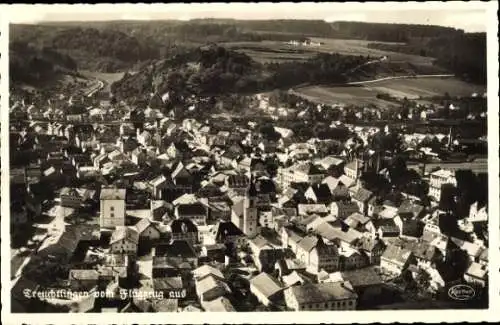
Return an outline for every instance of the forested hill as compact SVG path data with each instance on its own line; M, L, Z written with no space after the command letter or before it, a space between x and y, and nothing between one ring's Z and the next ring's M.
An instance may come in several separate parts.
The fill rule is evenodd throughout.
M144 61L158 58L160 53L160 46L153 42L146 40L136 38L120 31L110 30L101 30L93 28L52 26L36 26L32 30L29 26L23 25L14 25L12 35L12 39L25 41L37 48L47 47L70 56L77 62L80 69L110 72L124 70L128 70L136 64Z
M377 43L369 44L369 47L378 49L432 57L437 59L435 63L450 70L466 79L482 84L486 84L486 80L487 72L486 68L487 54L486 33L465 33L449 36L442 36L427 38L419 38L415 37L410 39L405 44L387 44Z
M38 48L48 47L70 56L77 62L80 69L110 72L134 69L151 61L166 58L181 49L197 47L209 43L217 43L246 41L257 42L265 40L284 41L314 36L319 37L372 40L376 41L405 42L414 38L459 37L464 34L461 30L436 26L342 22L329 23L321 20L243 20L221 19L200 19L187 21L146 21L70 22L32 25L11 25L11 40L22 41Z
M11 40L25 42L38 50L51 49L59 53L70 56L80 69L106 72L129 71L143 71L142 67L146 67L159 60L165 60L194 51L201 46L213 43L223 46L225 42L258 42L263 40L286 41L315 36L329 38L357 39L374 41L399 42L395 44L372 44L371 46L388 50L436 57L439 65L461 75L466 75L476 80L480 80L485 76L486 64L485 54L486 48L484 39L457 29L437 26L348 22L328 22L320 20L243 20L221 19L200 19L187 21L140 21L70 22L33 25L11 25ZM306 63L295 63L296 73L285 65L268 73L280 79L292 78L299 80L331 79L337 83L341 78L337 72L328 77L319 76L319 71L311 65L318 64L311 61ZM221 74L220 64L206 70L219 71L212 76L221 76L221 83L230 82L238 89L258 88L262 80L253 73L240 72L247 77L240 81L234 79L227 74ZM235 54L231 54L230 62L242 59ZM344 55L338 66L344 66ZM332 67L330 63L322 65Z
M23 42L14 42L10 44L9 55L9 71L11 83L16 84L25 84L37 86L43 83L47 84L53 79L57 79L62 75L68 73L73 73L77 68L76 62L69 56L60 53L50 48L45 47L40 49Z
M417 38L429 38L444 37L442 38L454 37L465 34L463 30L446 27L430 25L402 24L373 23L359 22L337 21L331 24L332 30L330 37L338 38L359 39L374 41L391 42L407 42L412 39Z
M126 74L123 79L113 84L111 90L117 99L123 99L148 97L150 93L165 93L176 94L180 97L192 95L212 96L235 93L253 93L278 89L285 89L304 84L335 84L355 80L365 80L372 79L380 75L411 74L421 74L417 67L401 63L381 62L365 65L369 61L373 62L373 58L363 56L320 53L313 57L302 62L290 62L262 64L255 61L245 54L229 50L217 45L211 45L189 50L145 67L135 74ZM365 67L360 69L356 67Z

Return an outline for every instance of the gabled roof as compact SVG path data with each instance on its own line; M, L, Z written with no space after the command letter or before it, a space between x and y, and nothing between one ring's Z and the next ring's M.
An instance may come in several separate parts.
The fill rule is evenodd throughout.
M255 238L250 239L250 242L255 246L260 249L265 247L272 248L272 245L270 245L269 241L261 235L260 234L254 237Z
M332 176L327 176L324 180L323 178L322 184L326 184L329 187L330 191L333 191L338 185L340 181L341 180Z
M292 295L295 297L299 304L323 303L327 301L338 300L357 299L357 295L354 291L351 284L348 282L329 282L320 284L306 283L302 285L292 286L286 290L291 290Z
M196 281L196 290L198 294L198 295L202 296L209 291L212 290L216 288L222 288L225 293L229 293L232 291L229 287L226 282L211 275L207 275L209 276L204 277L199 280Z
M201 304L203 304L203 308L207 311L214 312L231 312L235 311L235 307L231 304L230 300L225 297L220 297L210 301L205 301Z
M314 184L310 186L306 192L311 192L319 199L327 199L331 196L331 192L330 189L327 184Z
M401 214L411 214L415 217L421 214L424 209L424 207L411 201L412 200L407 200L403 201L398 209L398 213Z
M162 184L167 182L167 178L163 175L161 175L156 177L149 182L151 185L156 187L161 185Z
M352 197L354 199L361 202L368 202L369 199L373 196L373 192L363 188L359 188L354 194Z
M221 241L225 241L226 238L230 236L241 236L245 235L243 233L234 223L230 222L219 222L214 226L213 230L212 230L215 235L216 241L221 242Z
M153 223L152 225L151 221L147 218L143 218L137 222L134 227L139 234L140 234L150 226L157 228L156 227Z
M309 252L315 247L318 242L318 237L316 236L307 236L298 242L298 246L300 247L307 252Z
M171 175L172 179L175 179L179 177L189 177L190 175L189 171L186 169L182 163L183 162L179 162L176 167L172 172Z
M183 289L183 284L182 279L179 275L178 277L168 277L154 278L152 279L153 283L153 288L156 290L164 290L179 289Z
M263 272L250 279L250 285L257 289L257 290L267 298L271 297L283 290L281 285L276 279L264 272Z
M363 269L351 270L342 272L342 278L347 281L348 281L355 287L363 287L367 286L380 285L384 283L380 275L375 271L373 267L368 267Z
M287 286L292 286L298 284L296 283L304 284L306 281L306 279L294 270L293 272L288 275L283 276L282 279L283 283Z
M132 228L133 227L122 226L118 226L113 232L111 236L110 243L111 244L112 244L121 240L124 240L129 241L135 244L139 243L139 235L136 229Z
M409 250L395 245L391 245L386 248L386 249L382 255L382 259L383 258L392 262L398 264L402 266L406 263L412 254L413 253Z
M196 269L192 271L194 278L198 280L210 275L223 281L224 277L224 276L220 270L210 265L206 264L202 266L201 266Z
M359 225L363 225L369 222L370 220L371 219L358 212L354 212L354 213L347 217L348 218L343 221L350 226L355 228L356 227Z
M189 242L182 240L175 240L168 244L157 245L155 252L155 256L175 257L192 258L196 258L197 255L193 247Z
M345 175L341 175L339 178L340 182L345 185L345 186L349 188L350 187L356 184L354 180L350 178Z

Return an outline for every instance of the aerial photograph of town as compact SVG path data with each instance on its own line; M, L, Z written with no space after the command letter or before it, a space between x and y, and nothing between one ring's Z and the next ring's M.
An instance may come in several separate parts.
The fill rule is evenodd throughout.
M150 20L75 13L62 18L48 15L45 20L10 23L9 34L9 92L10 256L11 313L72 313L239 312L435 309L488 309L488 176L486 27L480 25L482 12L467 12L472 17L481 17L475 25L459 25L464 19L452 19L455 12L367 12L334 16L319 12L309 16L297 9L296 17L280 16L278 9L275 16L208 12L181 16L150 15Z

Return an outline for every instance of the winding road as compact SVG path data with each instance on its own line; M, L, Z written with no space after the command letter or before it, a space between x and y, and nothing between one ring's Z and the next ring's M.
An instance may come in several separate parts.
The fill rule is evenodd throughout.
M346 85L360 85L374 83L387 80L408 79L430 78L446 78L453 77L456 75L450 74L433 74L429 75L425 75L403 76L396 76L380 78L375 79L371 80L362 81L348 82L344 84L337 85L337 86Z

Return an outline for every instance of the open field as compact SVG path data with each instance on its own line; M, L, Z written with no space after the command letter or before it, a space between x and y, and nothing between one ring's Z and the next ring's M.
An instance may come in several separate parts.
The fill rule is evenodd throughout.
M429 97L440 96L444 95L447 91L451 96L470 96L474 93L482 94L486 91L484 86L471 84L455 78L411 78L409 79L385 80L379 81L364 85L364 88L377 93L387 93L395 97L414 99Z
M263 41L261 42L236 42L222 43L223 46L236 51L241 52L246 54L256 61L262 63L278 62L302 60L306 60L314 56L319 52L314 48L309 48L302 46L295 46L289 45L284 42L276 41Z
M429 78L418 78L398 79L375 81L370 81L365 84L359 83L355 86L329 86L317 85L298 88L293 90L293 92L311 101L329 104L362 105L374 104L379 107L385 107L394 106L394 103L376 98L377 93L388 93L395 97L414 99L441 96L447 92L452 96L469 96L473 93L482 94L485 90L483 86L476 85L465 82L455 78L448 78L433 77Z
M416 65L432 65L433 58L386 51L376 49L368 48L368 44L375 42L360 40L353 40L318 38L309 38L314 42L319 42L324 43L320 46L290 45L280 41L244 42L231 42L220 44L228 48L242 52L248 55L258 62L278 62L296 60L305 60L312 57L318 53L338 53L346 55L359 55L377 57L388 56L392 62L409 62Z
M364 86L325 86L318 85L314 86L309 86L295 89L291 92L313 102L322 103L332 105L368 105L372 104L384 108L397 105L395 103L376 98L377 92L363 87Z
M359 55L375 57L388 56L392 62L409 62L416 65L431 65L434 59L430 57L426 57L401 53L368 48L368 44L373 43L385 43L383 42L379 42L360 40L330 39L328 38L311 38L312 41L325 43L318 48L318 51L330 53L334 52L347 55ZM389 44L399 44L397 43L386 43Z

